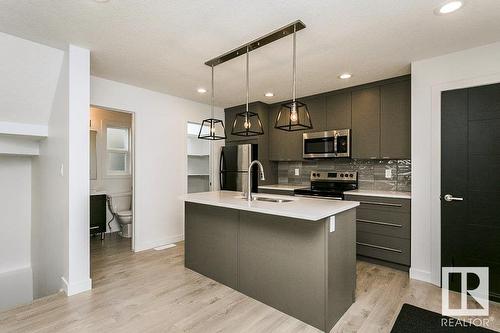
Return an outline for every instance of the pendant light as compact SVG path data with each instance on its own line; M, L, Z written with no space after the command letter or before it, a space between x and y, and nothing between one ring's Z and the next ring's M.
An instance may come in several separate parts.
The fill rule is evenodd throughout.
M215 94L214 89L214 66L212 63L211 70L211 118L205 119L202 123L199 131L198 138L206 140L221 140L226 139L224 124L222 120L216 119L214 117L214 98Z
M246 111L241 113L237 114L234 120L231 134L233 135L246 137L262 135L264 134L262 123L258 114L254 112L249 112L249 45L246 48Z
M275 128L286 131L296 131L309 129L313 128L308 108L306 104L296 100L296 26L294 23L293 30L293 79L292 102L282 104L275 121Z

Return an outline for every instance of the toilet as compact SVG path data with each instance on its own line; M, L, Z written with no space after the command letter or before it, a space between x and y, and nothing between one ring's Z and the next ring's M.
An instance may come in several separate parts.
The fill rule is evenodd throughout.
M133 214L132 210L125 210L117 211L116 207L113 204L113 200L111 196L107 195L108 208L113 216L112 220L108 222L108 226L115 217L120 227L119 235L125 238L132 238L133 218Z
M132 229L133 215L131 210L127 210L125 211L119 211L116 213L116 217L121 229L119 233L122 237L127 238L131 238L132 236Z

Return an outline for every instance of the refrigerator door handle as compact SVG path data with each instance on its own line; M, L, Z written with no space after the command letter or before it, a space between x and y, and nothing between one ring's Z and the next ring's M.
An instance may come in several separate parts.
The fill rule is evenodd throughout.
M220 190L222 190L224 189L223 180L224 161L224 151L221 147L220 164L220 171L219 175L220 179Z

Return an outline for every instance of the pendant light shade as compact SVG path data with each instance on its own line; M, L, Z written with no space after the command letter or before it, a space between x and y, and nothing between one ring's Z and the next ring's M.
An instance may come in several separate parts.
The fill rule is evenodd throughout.
M249 112L245 111L237 114L233 123L232 135L243 136L255 136L264 134L263 127L260 119L258 114L253 112Z
M287 131L293 131L304 130L313 128L309 112L307 105L299 101L293 101L288 103L282 104L280 110L277 115L275 123L275 128Z
M199 132L198 137L199 139L210 140L221 140L226 139L224 124L222 120L216 119L214 117L214 95L215 97L214 88L214 67L212 64L212 70L211 83L212 87L211 92L211 118L206 119L202 121Z
M293 98L291 102L282 104L275 120L275 128L286 131L293 131L304 130L313 128L309 111L307 105L301 102L296 100L296 25L294 25L293 30L293 85L292 92Z
M262 123L258 114L254 112L249 112L249 48L247 45L246 52L246 111L241 113L237 114L234 120L231 133L232 135L248 137L253 136L263 135L264 133Z
M225 130L224 125L222 120L211 118L203 120L198 136L199 139L212 140L221 140L226 139Z

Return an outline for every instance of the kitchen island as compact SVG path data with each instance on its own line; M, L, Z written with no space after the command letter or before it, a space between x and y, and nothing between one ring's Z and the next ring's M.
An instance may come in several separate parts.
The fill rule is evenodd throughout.
M356 207L360 204L350 201L339 201L268 195L254 195L254 200L250 203L242 197L240 192L216 191L190 194L185 196L185 266L324 331L328 332L354 301L356 274Z

